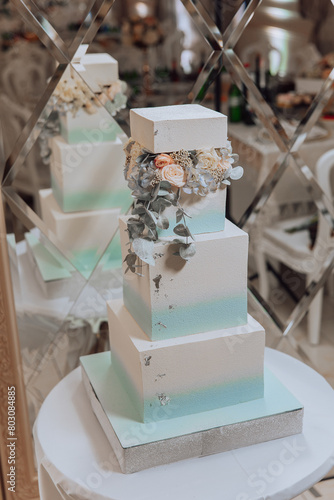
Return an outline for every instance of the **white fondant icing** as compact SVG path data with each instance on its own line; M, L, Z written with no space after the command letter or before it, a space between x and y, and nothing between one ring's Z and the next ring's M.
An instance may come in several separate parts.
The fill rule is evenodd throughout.
M70 143L82 142L95 143L100 143L111 140L116 140L117 132L117 125L107 112L102 106L96 105L92 114L88 113L83 109L79 109L75 115L70 111L60 114L61 132L65 140Z
M205 148L217 148L226 146L227 138L227 117L217 112L196 104L186 104L188 105L165 106L161 107L133 109L130 112L130 116L131 136L142 145L154 153L177 151L181 149L190 150Z
M263 396L263 363L265 336L263 328L249 315L247 325L242 326L152 342L143 332L125 308L122 300L108 302L108 311L111 354L121 378L129 384L129 391L133 390L142 421L147 421L160 405L169 404L171 412L170 418L186 414L194 413L228 405L233 401L237 403ZM248 390L243 388L246 380ZM206 391L211 394L207 397Z
M138 276L128 271L124 276L124 301L127 308L148 336L153 339L171 337L182 334L181 328L186 336L185 328L189 333L193 333L246 323L248 234L227 220L225 230L214 233L195 235L196 254L187 262L174 254L178 248L176 244L171 244L173 237L164 238L154 244L155 267L144 263L138 270L144 276ZM122 255L124 259L128 252L128 233L126 229L126 217L120 217L120 228ZM182 319L183 312L188 314L187 325L178 324Z
M118 80L119 76L118 67L118 61L106 53L97 53L93 54L86 54L81 57L81 64L84 68L82 75L84 79L93 91L96 92L101 91L101 87L110 85L114 82Z
M60 136L56 136L50 140L50 147L52 152L51 159L51 173L62 192L62 196L64 200L62 208L66 212L66 198L69 197L69 205L71 205L71 197L75 196L84 198L88 198L89 194L98 198L115 192L119 189L126 190L126 183L121 172L125 159L122 142L118 137L116 141L100 142L90 142L74 144L69 144ZM87 207L83 198L79 204L81 210L86 209L90 209L92 205L92 201L87 199ZM109 203L105 206L115 207L111 196Z
M69 213L63 213L55 200L51 189L39 190L42 214L42 218L46 225L59 239L66 249L81 251L87 249L103 249L110 240L117 228L118 224L119 208Z

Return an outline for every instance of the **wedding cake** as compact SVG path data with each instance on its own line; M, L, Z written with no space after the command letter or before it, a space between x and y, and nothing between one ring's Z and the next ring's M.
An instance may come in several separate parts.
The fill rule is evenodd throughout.
M247 313L247 272L248 234L225 218L226 187L231 181L240 178L243 172L227 138L227 116L198 105L181 105L131 110L131 137L125 147L126 161L125 174L134 202L131 215L120 217L121 244L124 267L123 299L108 302L110 353L102 353L81 358L83 379L94 411L113 448L123 472L128 473L178 460L224 451L301 432L303 411L299 402L264 366L265 332L261 325Z
M123 150L124 134L116 122L101 104L105 104L109 112L114 115L125 106L126 100L124 83L119 80L117 61L107 54L88 54L82 53L67 69L56 89L54 96L56 100L55 106L60 115L60 134L50 138L50 147L51 189L40 190L40 198L42 217L47 226L57 237L64 247L72 253L75 265L80 271L89 273L95 266L97 258L106 247L118 227L118 216L126 211L131 203L131 198L121 173L125 158Z

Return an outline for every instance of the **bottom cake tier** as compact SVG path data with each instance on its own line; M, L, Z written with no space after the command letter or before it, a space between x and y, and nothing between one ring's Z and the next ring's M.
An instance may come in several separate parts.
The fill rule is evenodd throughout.
M161 407L165 407L165 418L173 418L235 404L263 397L263 374L265 339L265 332L261 325L248 315L246 324L207 332L152 341L139 326L124 305L122 299L109 301L107 307L112 363L126 392L131 396L134 410L133 418L143 422L155 420L160 411Z
M303 418L303 406L269 370L265 369L264 381L265 389L263 398L222 408L166 420L167 407L162 406L156 420L145 423L132 420L133 406L129 395L125 392L110 360L110 351L81 357L82 378L94 412L108 439L118 460L123 473L132 473L155 466L166 464L188 458L204 456L284 437L302 432Z

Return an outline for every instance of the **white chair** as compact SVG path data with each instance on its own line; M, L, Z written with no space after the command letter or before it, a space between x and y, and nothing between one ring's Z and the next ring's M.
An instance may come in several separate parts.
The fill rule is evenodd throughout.
M317 278L320 270L327 258L330 250L334 248L334 239L331 227L318 209L318 223L316 239L312 249L308 229L300 230L293 233L287 233L286 229L293 227L298 227L309 221L311 217L284 220L264 229L256 247L255 257L259 280L259 291L264 299L268 299L270 290L266 265L266 256L283 263L295 271L306 275L306 285L310 283L312 279ZM333 200L333 194L331 186L331 172L334 167L334 150L330 150L321 156L316 165L316 174L318 182L329 200ZM323 287L314 298L309 308L308 315L308 336L310 344L318 344L320 339L320 331L322 311Z

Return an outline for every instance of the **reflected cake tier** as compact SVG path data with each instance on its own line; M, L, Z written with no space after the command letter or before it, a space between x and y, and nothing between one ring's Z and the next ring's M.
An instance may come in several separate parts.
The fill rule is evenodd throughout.
M113 57L106 53L96 53L94 54L84 54L81 58L80 63L82 68L80 72L81 75L93 92L100 92L102 87L108 86L119 79L118 62Z
M125 160L122 142L118 137L115 141L99 142L92 142L73 144L68 144L60 135L50 139L51 157L51 174L53 194L62 210L68 212L120 207L122 212L126 211L131 204L131 196L121 171Z
M110 301L108 305L108 314L112 363L118 374L124 389L132 400L137 411L132 418L145 422L158 419L162 405L165 410L165 418L172 418L236 404L263 397L263 363L265 336L264 329L249 315L245 326L228 328L187 336L152 342L133 319L121 301ZM181 327L178 335L182 335Z
M60 113L60 132L67 143L72 144L87 142L92 143L106 141L115 141L119 128L117 123L112 119L107 111L96 101L95 101L89 110L79 109L74 113L70 111ZM119 73L118 72L118 62L108 54L102 53L100 54L85 54L80 58L80 62L76 62L65 70L64 78L71 78L74 69L87 84L92 93L92 97L96 94L101 93L103 88L114 84L118 84Z
M178 250L178 245L172 243L173 237L165 238L154 243L155 266L144 264L137 270L144 276L139 276L130 272L125 273L123 290L124 304L139 325L152 340L158 340L247 324L247 269L248 235L226 219L225 231L195 235L196 253L187 263L174 253ZM128 252L127 217L120 217L121 246L123 261Z
M51 189L45 189L39 191L43 221L47 226L56 236L65 249L73 253L74 259L73 263L80 269L91 269L97 262L98 257L104 252L106 248L118 227L118 218L120 214L119 208L67 213L62 212L53 195Z
M114 141L116 140L119 129L117 122L111 118L106 110L101 106L95 106L95 112L91 114L87 113L84 109L79 109L75 115L70 111L60 114L60 132L65 141L69 144L86 143L92 143L110 141Z

